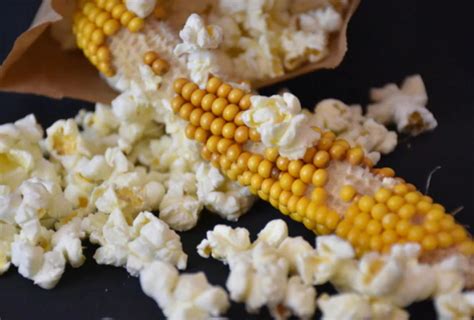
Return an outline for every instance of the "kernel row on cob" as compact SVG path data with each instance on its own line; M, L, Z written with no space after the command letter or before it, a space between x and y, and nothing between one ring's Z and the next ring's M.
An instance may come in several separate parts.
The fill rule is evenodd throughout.
M276 148L268 148L261 154L249 152L248 143L261 143L257 130L247 127L242 120L242 113L251 107L251 94L212 77L204 90L186 79L181 78L174 81L174 89L177 94L172 101L172 110L189 123L186 129L186 136L203 144L201 155L231 179L249 187L252 192L279 210L318 234L335 233L351 242L359 255L369 251L387 252L394 243L418 242L426 255L437 251L459 251L466 255L474 256L474 243L464 227L456 223L452 215L446 212L445 208L417 190L415 186L395 177L395 172L389 168L375 168L359 146L350 146L346 140L336 138L333 132L313 128L321 133L321 139L312 147L308 148L302 159L290 160L281 156ZM328 190L328 182L341 178L333 168L340 166L347 169L360 168L364 173L362 178L377 182L366 193L358 193L356 183L342 185L335 190ZM383 185L384 178L392 181L390 185Z
M116 71L111 63L112 55L107 43L107 38L116 34L122 27L126 27L130 32L135 33L141 31L144 26L144 20L128 10L122 0L80 0L73 20L73 32L76 37L78 47L95 67L106 76L111 77L115 75Z

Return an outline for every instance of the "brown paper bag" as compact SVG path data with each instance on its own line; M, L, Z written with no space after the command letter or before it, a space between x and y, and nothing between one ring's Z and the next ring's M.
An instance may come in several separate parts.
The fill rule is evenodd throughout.
M101 102L108 103L117 95L99 75L97 71L87 60L79 50L63 50L60 43L51 36L50 29L52 25L59 28L67 28L70 24L76 0L44 0L42 5L29 29L19 36L7 58L0 67L0 90L6 91L37 94L57 98L69 97L94 102ZM330 43L330 55L319 62L306 65L280 77L256 83L256 87L261 87L282 81L316 70L324 68L335 68L340 64L347 50L346 32L349 21L361 0L350 0L343 22L343 26L335 38Z

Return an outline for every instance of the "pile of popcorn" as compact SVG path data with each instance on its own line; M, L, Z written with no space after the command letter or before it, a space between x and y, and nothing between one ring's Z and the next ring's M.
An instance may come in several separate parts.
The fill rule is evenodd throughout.
M474 292L462 292L464 285L463 269L467 262L463 256L456 256L434 265L423 264L418 261L420 247L416 244L403 244L394 246L389 254L370 253L357 260L351 244L334 235L316 237L316 248L301 237L289 237L286 223L282 220L272 220L260 232L256 240L252 243L247 229L217 225L197 247L199 255L206 258L212 257L228 265L230 270L226 285L232 301L244 303L248 312L255 313L261 308L266 306L275 319L285 319L291 315L305 319L312 317L318 306L325 319L408 319L409 315L403 308L415 302L432 297L440 319L470 319L474 314ZM341 293L331 296L322 293L318 298L315 287L329 282Z
M205 208L233 222L250 209L254 199L249 190L230 180L200 157L198 145L185 137L186 123L172 112L169 92L156 90L163 79L148 72L142 71L142 86L133 82L109 105L97 104L94 112L81 111L75 119L59 120L44 132L33 115L0 127L0 274L6 272L13 263L21 275L43 288L52 289L61 278L67 264L79 268L84 262L83 243L86 239L99 246L94 255L96 263L124 267L132 276L139 276L144 292L155 299L167 317L174 319L190 318L205 319L225 313L229 305L227 294L222 288L210 285L203 273L180 275L178 271L186 268L187 258L177 231L189 230L197 224L201 211ZM335 236L318 237L316 250L303 239L288 237L287 225L277 220L269 223L253 244L246 229L217 226L198 247L199 255L219 259L228 264L231 271L226 284L231 300L245 303L251 313L266 305L277 319L291 314L304 318L311 317L318 304L327 319L343 319L342 310L345 317L404 319L408 315L401 308L415 301L435 295L437 311L448 320L451 313L472 314L474 308L473 293L460 293L463 283L455 260L432 266L417 264L419 248L409 245L394 248L389 256L370 254L357 262L352 246ZM235 60L247 79L278 75L285 69L293 69L307 60L315 62L324 56L327 36L340 25L340 15L330 6L303 14L285 14L288 1L277 1L272 12L265 12L266 1L249 1L240 6L234 1L220 1L219 11L212 11L208 18L218 26L208 27L198 15L191 15L181 34L183 42L175 48L176 55L186 55L188 71L201 84L207 82L213 64L206 60L220 45L225 50L238 52ZM425 107L427 99L421 78L414 77L400 89L394 85L372 92L374 103L364 117L360 108L349 107L336 100L323 101L311 112L300 114L301 106L297 98L289 94L279 97L254 96L253 106L243 118L247 125L259 129L263 142L272 140L283 131L287 133L279 147L296 157L314 137L304 137L313 130L302 130L307 126L316 125L328 129L371 152L375 163L381 154L393 151L397 141L396 134L386 129L381 123L396 122L399 130L417 133L436 127L436 121ZM323 295L317 300L314 286L331 281L343 293L331 297ZM414 111L420 114L415 124L407 120ZM426 281L411 281L421 273ZM315 35L306 30L323 30ZM251 63L263 64L256 69Z

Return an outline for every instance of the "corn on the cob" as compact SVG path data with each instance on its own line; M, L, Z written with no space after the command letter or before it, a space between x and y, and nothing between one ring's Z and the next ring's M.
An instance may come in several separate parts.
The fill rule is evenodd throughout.
M350 241L360 254L369 251L387 252L393 244L407 242L418 242L424 250L424 258L428 260L438 260L453 253L460 252L470 257L474 265L474 243L464 227L455 222L453 216L446 212L444 208L400 178L396 178L393 170L389 168L374 169L361 148L351 146L344 140L335 138L333 133L320 130L321 138L316 145L308 149L302 159L291 161L281 156L276 148L268 148L261 154L249 152L248 144L261 144L257 130L247 127L242 120L242 113L251 107L250 94L221 81L217 78L210 78L205 91L186 79L179 79L173 84L177 95L172 102L172 108L180 117L190 122L186 129L186 136L203 144L201 155L231 179L249 187L252 192L270 203L279 210L318 234L334 233ZM121 0L81 0L74 21L73 30L76 35L78 47L82 49L87 58L106 76L112 77L118 72L127 79L140 82L139 64L147 64L158 75L166 75L162 90L171 92L171 79L186 75L185 63L173 56L173 49L180 40L167 24L154 20L146 23L127 10ZM467 276L469 285L474 285L474 273ZM140 30L144 31L135 37L129 34ZM163 10L157 10L159 17L163 16Z
M420 244L427 259L453 252L459 252L474 258L474 242L464 227L456 223L452 215L446 212L445 208L417 190L415 186L395 176L395 172L389 168L373 168L361 148L351 146L345 140L337 139L331 131L322 132L318 127L313 129L321 132L321 138L315 146L308 148L302 160L290 160L281 156L276 148L268 148L261 154L249 152L248 143L259 143L260 138L257 132L243 124L241 117L243 112L251 107L250 94L212 77L208 82L205 91L183 77L174 81L174 89L177 95L172 101L172 108L179 116L189 122L185 132L187 136L203 144L201 155L230 178L250 188L252 192L279 210L318 234L335 233L351 242L360 255L368 251L388 252L391 246L397 243L416 242Z

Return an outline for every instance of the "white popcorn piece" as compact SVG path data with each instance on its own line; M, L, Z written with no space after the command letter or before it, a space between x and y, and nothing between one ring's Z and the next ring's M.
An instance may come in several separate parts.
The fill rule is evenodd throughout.
M343 293L332 296L322 295L318 300L318 305L323 314L322 319L327 320L363 319L386 320L405 320L409 318L408 314L403 310L383 301L379 301L354 293Z
M172 266L163 262L155 261L143 269L140 274L140 282L144 293L154 299L168 319L208 319L211 317L216 317L225 313L229 307L229 303L227 293L221 288L217 286L213 286L208 283L204 273L188 274L179 275L178 271Z
M257 130L261 137L263 144L267 147L278 147L281 155L291 159L295 159L302 158L307 148L315 143L320 138L320 134L311 128L311 118L306 114L301 112L301 106L299 100L293 95L285 92L282 96L276 95L270 97L258 96L253 96L251 99L252 107L242 114L242 119L246 125Z
M312 317L316 309L316 291L314 287L310 285L305 284L299 276L292 276L288 281L287 290L284 301L283 305L290 310L290 313L300 318L304 319L308 319Z
M197 248L199 255L206 258L211 256L215 259L222 260L225 264L231 256L250 249L251 245L248 229L242 228L236 228L234 229L228 226L222 225L216 225L213 230L206 233L207 238L201 241Z
M437 126L437 122L432 113L426 107L428 98L424 84L420 75L416 75L405 78L400 88L396 85L392 83L380 88L371 89L370 96L374 103L368 106L368 116L373 118L380 123L387 124L393 123L397 125L397 130L414 136L426 131L431 131Z
M196 191L195 178L193 174L189 173L187 174L175 175L171 176L168 182L168 189L159 206L160 213L159 216L164 221L172 228L179 231L189 230L196 225L199 217L199 214L203 207L202 203L197 198L195 194Z
M141 270L154 261L163 261L176 266L180 269L185 269L187 262L187 256L183 251L179 236L172 230L165 223L149 212L142 212L136 217L131 227L127 222L123 213L117 209L112 212L103 226L101 231L99 228L103 222L103 217L99 215L92 218L86 218L82 225L83 229L88 230L91 234L95 233L94 238L100 245L93 257L100 264L104 264L117 266L124 266L132 276L138 276Z
M133 12L135 14L139 17L144 18L148 17L153 11L155 9L157 2L157 0L125 0L125 4L128 10L129 11Z
M269 245L273 247L278 248L281 243L288 237L288 226L283 220L279 219L275 219L267 223L263 229L259 233L256 242L263 241Z
M459 292L443 294L435 298L434 302L438 317L439 320L468 320L473 319L474 315L474 292L472 291L462 292L464 293Z
M22 230L20 234L16 236L14 241L11 246L11 260L14 265L18 267L19 273L26 278L33 280L35 284L45 289L50 289L56 286L62 275L68 262L74 267L78 267L82 265L85 259L82 252L81 240L84 236L80 229L80 219L76 218L58 229L56 233L41 226L39 227L41 231L35 233L42 234L36 239L32 239L27 236L28 228Z
M213 167L208 163L202 162L197 166L196 171L197 193L198 198L204 205L210 211L218 214L226 219L236 221L240 216L248 211L252 205L255 199L251 194L247 188L241 186L237 183L222 175L219 170Z
M238 302L245 302L247 311L253 313L265 305L272 309L281 303L285 297L288 279L289 265L286 259L280 256L275 248L268 245L264 242L260 242L250 251L244 252L240 254L229 257L230 274L227 280L226 285L232 300Z
M397 133L388 130L382 125L371 119L363 116L361 107L357 106L349 107L342 102L334 99L327 99L318 103L315 108L312 120L315 126L333 131L339 138L345 139L352 145L360 145L368 155L371 160L375 163L380 159L380 153L386 154L392 152L397 144Z
M168 225L149 212L141 212L134 221L131 231L132 241L128 244L129 254L127 262L127 270L131 275L138 276L139 271L148 264L156 260L165 261L174 265L179 269L185 269L187 262L187 256L183 251L179 235L169 228Z

